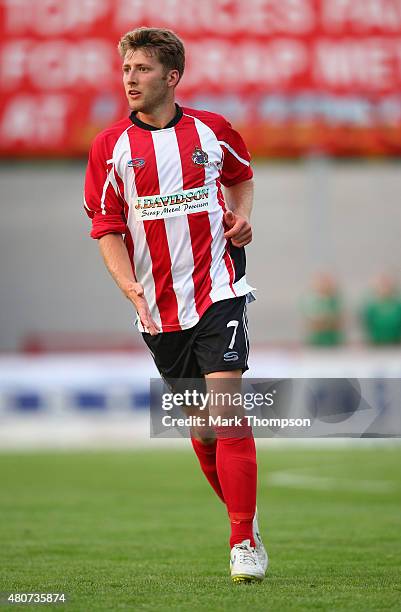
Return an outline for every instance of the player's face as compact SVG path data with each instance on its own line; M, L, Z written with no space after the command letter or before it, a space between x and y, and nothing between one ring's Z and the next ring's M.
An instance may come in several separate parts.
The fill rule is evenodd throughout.
M173 95L173 90L176 83L176 70L167 71L154 54L151 55L147 52L139 49L134 51L127 51L123 61L123 82L129 105L132 111L148 114L153 112L164 103Z

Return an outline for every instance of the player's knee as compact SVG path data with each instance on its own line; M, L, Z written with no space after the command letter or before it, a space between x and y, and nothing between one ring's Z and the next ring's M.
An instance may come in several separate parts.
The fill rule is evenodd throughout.
M192 427L191 430L191 437L201 442L202 444L209 445L213 444L215 441L215 435L213 431L209 429L206 430L201 428L197 429L196 427Z

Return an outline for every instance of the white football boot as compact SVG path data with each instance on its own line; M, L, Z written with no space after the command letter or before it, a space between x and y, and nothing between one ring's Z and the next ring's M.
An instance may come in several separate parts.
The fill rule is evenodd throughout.
M268 567L268 555L260 535L259 530L257 509L253 521L253 535L255 543L255 551L257 555L260 564L265 574Z
M235 583L245 582L260 581L264 579L265 573L261 566L257 555L255 549L250 546L250 540L248 539L232 547L230 557L230 568L232 581Z

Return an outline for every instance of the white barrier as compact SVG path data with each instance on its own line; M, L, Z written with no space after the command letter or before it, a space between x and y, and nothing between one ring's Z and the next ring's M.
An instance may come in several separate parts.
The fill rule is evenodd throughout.
M147 353L138 352L133 354L98 354L27 356L0 356L0 449L20 448L101 447L131 447L141 445L157 446L161 442L149 439L149 378L158 376L155 366ZM401 353L399 349L374 351L346 348L330 350L280 350L256 349L251 353L249 376L254 378L396 378L401 380Z

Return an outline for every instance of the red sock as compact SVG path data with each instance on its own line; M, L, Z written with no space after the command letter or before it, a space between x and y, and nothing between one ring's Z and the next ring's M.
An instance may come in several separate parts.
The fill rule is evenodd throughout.
M216 493L225 504L224 498L216 468L216 455L217 439L211 444L204 444L199 440L191 437L192 444L199 461L202 470L210 484Z
M227 507L231 525L230 548L248 538L251 546L255 546L252 527L256 506L257 473L256 450L251 428L245 425L236 433L245 437L225 437L222 427L217 432L217 450L216 457L217 473Z

